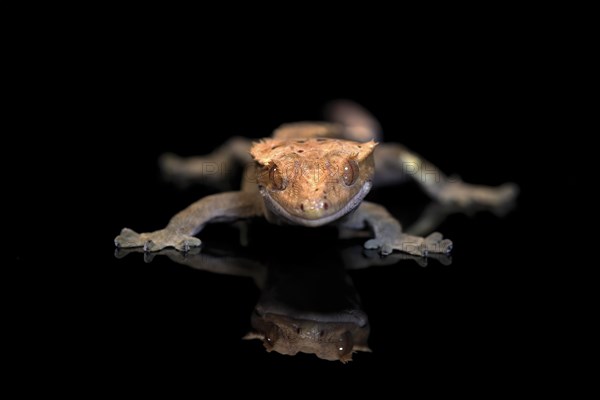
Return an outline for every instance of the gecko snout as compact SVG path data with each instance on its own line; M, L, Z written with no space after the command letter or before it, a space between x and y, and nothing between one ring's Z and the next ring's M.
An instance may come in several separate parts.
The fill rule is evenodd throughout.
M327 214L330 207L329 203L325 198L320 197L316 198L308 199L300 203L299 209L303 217L309 219L317 219Z

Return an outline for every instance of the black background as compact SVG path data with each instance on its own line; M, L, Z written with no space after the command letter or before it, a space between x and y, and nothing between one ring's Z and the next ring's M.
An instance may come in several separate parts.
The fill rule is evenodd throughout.
M532 266L521 258L527 247L525 224L530 204L531 182L525 172L534 164L522 140L535 129L536 72L523 49L485 48L474 43L462 49L397 59L374 53L358 58L349 53L318 56L305 51L256 63L263 55L242 49L221 60L218 55L186 54L179 49L154 54L151 47L121 46L106 57L86 57L76 69L64 94L70 99L58 113L48 118L55 129L46 140L56 146L75 146L73 151L61 149L51 163L57 169L58 183L43 195L51 197L53 206L43 232L48 250L33 252L24 240L16 244L16 265L41 267L51 259L60 265L57 275L62 282L52 297L60 299L60 312L49 318L64 350L51 353L75 366L108 365L114 379L127 379L138 372L161 373L188 364L192 376L204 367L203 379L219 376L252 376L259 380L281 372L300 377L327 374L338 380L369 376L371 384L390 367L407 379L459 370L467 377L500 386L499 377L486 371L499 365L513 364L513 380L525 375L529 361L527 328L534 307L525 300ZM433 261L425 269L412 262L351 273L371 322L371 354L358 354L350 365L329 362L307 355L292 357L266 353L258 342L242 342L258 292L250 280L198 272L158 257L148 265L138 253L116 260L112 240L124 225L141 232L161 228L172 215L211 190L197 187L182 191L160 181L156 159L166 150L189 156L209 152L233 134L259 138L267 135L282 122L319 119L322 104L336 98L350 98L365 106L381 121L386 141L400 141L449 173L458 173L467 182L493 184L514 181L523 189L515 210L503 220L485 211L473 217L453 216L438 229L454 241L453 264L447 267ZM413 221L429 199L413 184L373 192L368 198L382 203L403 221ZM263 227L259 231L274 248L289 247L289 253L311 251L310 240L290 244L278 231ZM199 235L204 240L237 241L237 234L226 227L211 227ZM334 240L327 234L314 234L314 240Z

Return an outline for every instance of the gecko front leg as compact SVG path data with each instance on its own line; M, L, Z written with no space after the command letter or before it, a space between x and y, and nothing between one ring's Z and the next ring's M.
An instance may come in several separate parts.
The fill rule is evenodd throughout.
M159 160L160 168L164 177L168 180L177 183L181 186L187 186L193 183L201 183L211 185L224 190L229 187L229 179L238 166L247 165L250 161L248 153L251 146L250 140L240 137L233 137L211 153L202 156L186 157L181 157L171 153L167 153L162 155Z
M359 208L342 225L343 228L357 229L371 228L375 237L365 242L364 247L368 249L379 249L382 255L386 255L391 253L395 250L419 256L426 256L430 253L437 253L448 254L452 248L452 242L448 239L444 239L440 233L435 232L426 237L415 236L403 232L400 224L383 206L373 203L367 202L363 202Z
M165 228L157 231L139 234L125 227L115 239L115 246L120 247L143 247L145 251L158 251L167 247L173 247L181 251L186 251L201 244L200 239L194 237L207 223L216 222L225 222L262 215L262 208L258 198L254 193L240 192L223 193L204 197L173 217Z

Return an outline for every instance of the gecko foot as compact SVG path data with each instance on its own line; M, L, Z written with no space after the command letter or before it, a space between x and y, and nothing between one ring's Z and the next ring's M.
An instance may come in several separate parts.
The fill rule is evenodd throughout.
M395 250L414 255L426 257L430 253L450 254L453 244L449 239L444 239L440 233L435 232L424 238L406 234L402 234L398 237L391 238L383 237L370 239L363 246L368 249L378 249L382 255L386 255L390 254Z
M169 247L173 247L180 251L186 252L193 248L201 245L200 239L192 236L170 231L164 229L153 232L140 234L128 228L123 228L120 234L115 238L114 243L117 248L143 247L145 252L154 252Z

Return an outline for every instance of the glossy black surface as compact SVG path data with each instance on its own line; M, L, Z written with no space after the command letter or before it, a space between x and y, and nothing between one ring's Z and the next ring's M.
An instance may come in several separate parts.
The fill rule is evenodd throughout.
M94 166L81 190L67 199L74 204L87 203L79 214L72 205L69 225L78 227L74 233L62 221L59 237L69 237L71 245L63 244L55 257L72 283L61 305L73 312L68 321L76 325L68 345L79 349L71 360L82 365L106 363L120 373L165 369L168 365L201 364L217 375L236 374L261 377L261 371L321 374L377 374L392 365L410 370L455 369L458 361L476 373L479 366L510 362L523 354L518 349L529 314L522 307L529 265L518 261L527 244L523 221L527 220L528 188L523 169L527 167L526 156L519 145L520 130L515 130L517 115L486 92L470 87L486 101L464 100L461 106L445 107L454 99L442 96L434 102L424 96L407 101L388 101L367 91L330 90L296 97L283 89L275 91L269 100L254 101L252 92L215 94L200 104L181 99L166 100L134 79L131 87L103 104L95 120L88 121L91 137L101 137L101 155L89 157L82 166ZM260 342L241 340L251 327L251 316L261 293L251 279L204 272L180 265L159 254L148 264L140 253L115 258L112 240L124 225L141 232L161 228L173 214L212 190L198 186L182 190L161 181L155 159L166 150L185 155L205 154L233 134L258 137L267 135L282 122L319 119L319 108L324 101L346 95L360 102L381 120L387 141L399 141L426 157L448 173L457 173L467 182L496 185L513 180L523 188L515 208L502 218L488 211L450 215L437 229L455 242L451 265L428 259L426 268L413 260L399 260L391 265L348 271L370 325L369 346L373 353L357 353L350 364L321 360L305 353L293 357L266 352ZM275 257L278 269L302 261L313 271L342 267L337 248L360 245L361 239L340 243L334 231L323 229L290 229L260 223L252 225L249 248L241 248L238 229L222 225L210 226L200 234L206 250L230 247L228 251L248 252L265 260ZM403 186L374 190L367 199L382 203L407 226L414 222L431 201L412 183ZM21 243L16 257L18 265L28 265L49 254L34 254ZM81 140L80 151L96 146L93 140ZM47 226L48 240L54 244L53 230Z

